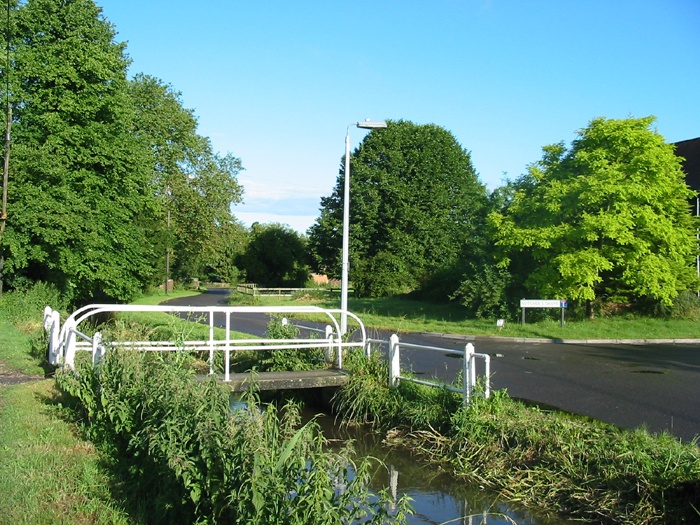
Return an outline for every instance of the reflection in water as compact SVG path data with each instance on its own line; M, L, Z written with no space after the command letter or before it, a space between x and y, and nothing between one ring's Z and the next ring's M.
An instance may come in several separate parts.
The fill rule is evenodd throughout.
M357 457L376 458L372 484L374 492L389 487L395 499L407 494L412 500L411 505L415 514L408 517L408 524L503 525L564 525L571 522L558 518L544 517L516 506L499 501L496 495L478 486L466 485L434 467L417 460L407 451L390 448L382 445L380 437L363 429L338 427L333 418L309 413L309 418L316 416L316 421L320 424L324 434L333 446L341 447L350 442Z
M361 428L339 426L332 417L319 414L317 410L307 409L301 414L304 421L315 419L332 448L340 449L350 444L357 458L373 458L375 464L371 489L377 492L388 487L396 500L405 494L410 497L414 514L406 519L409 525L429 524L452 525L564 525L573 523L564 519L543 516L499 500L497 495L478 486L468 485L453 478L435 467L417 460L407 451L390 448L383 445L379 436ZM231 401L232 410L244 406L237 398L232 396Z

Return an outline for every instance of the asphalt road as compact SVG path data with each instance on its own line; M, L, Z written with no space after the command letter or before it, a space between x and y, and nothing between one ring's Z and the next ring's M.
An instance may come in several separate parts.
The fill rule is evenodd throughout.
M491 388L508 390L509 395L539 404L590 417L626 428L644 427L653 432L666 431L688 442L700 434L700 406L697 401L700 390L700 344L657 344L639 345L617 344L568 344L533 342L518 342L489 338L409 333L400 335L401 341L445 348L463 348L467 342L472 342L477 352L491 355ZM460 361L444 353L419 350L402 350L401 365L421 377L435 377L445 380L452 380L462 367ZM244 314L232 319L232 330L263 336L268 320L264 315ZM193 305L225 304L228 290L214 290L200 295L171 301L176 304ZM388 339L390 333L372 333L370 337Z

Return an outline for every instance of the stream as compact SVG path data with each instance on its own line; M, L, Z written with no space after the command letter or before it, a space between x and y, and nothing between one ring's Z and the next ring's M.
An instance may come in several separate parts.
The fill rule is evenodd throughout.
M316 417L326 438L340 447L352 439L357 458L372 457L380 460L375 468L371 488L376 492L389 487L395 498L407 494L412 500L411 505L415 513L407 519L409 525L428 524L483 525L567 525L573 523L561 518L545 516L499 500L497 495L478 486L467 485L415 458L408 451L392 448L382 445L380 436L368 432L364 429L339 428L333 417L318 414L310 410L305 415L309 418Z
M317 408L306 406L301 413L303 423L315 419L332 449L341 449L350 441L357 460L369 457L378 460L373 470L371 488L375 493L388 487L395 500L406 494L411 498L412 515L407 516L407 524L414 525L571 525L575 522L554 516L548 516L499 499L498 494L475 485L469 485L437 470L426 462L415 458L409 451L383 445L379 434L368 432L366 428L340 426L332 416L326 415ZM233 395L230 402L232 409L241 405L239 395Z

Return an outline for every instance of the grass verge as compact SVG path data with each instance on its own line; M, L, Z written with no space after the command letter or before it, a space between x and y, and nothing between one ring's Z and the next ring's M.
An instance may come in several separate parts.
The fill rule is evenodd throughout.
M42 335L40 331L41 325L36 326L32 329L27 323L22 330L0 315L0 371L3 367L30 376L43 376L45 371L42 365L43 354Z
M122 524L133 523L110 496L110 481L102 467L92 444L76 437L74 427L65 421L53 380L42 380L17 385L0 387L0 477L0 519L2 523L42 525L77 524Z
M558 310L548 319L522 325L519 319L509 319L500 330L496 325L496 319L468 319L463 308L456 304L438 304L397 297L372 299L349 298L349 310L358 316L367 327L398 332L431 332L457 334L533 338L572 339L677 339L698 338L697 321L636 316L630 315L597 318L592 320L568 321L561 327ZM256 298L256 305L316 305L327 308L339 308L339 302L303 297L301 299L269 297ZM233 292L231 304L250 304L250 297ZM324 319L307 316L306 319L324 321Z

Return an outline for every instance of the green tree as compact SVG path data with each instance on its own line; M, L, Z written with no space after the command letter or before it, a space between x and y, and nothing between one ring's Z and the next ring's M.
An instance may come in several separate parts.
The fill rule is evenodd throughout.
M223 156L213 152L210 141L197 133L197 120L192 111L184 108L179 93L155 78L138 74L130 84L130 93L137 115L135 131L141 141L149 146L154 191L162 208L153 229L159 252L165 257L166 248L171 250L172 275L182 278L196 277L214 268L224 269L229 277L235 277L236 272L229 266L232 260L224 261L219 258L231 256L238 243L233 239L242 237L244 228L232 215L231 205L241 202L243 190L236 178L242 168L241 160L229 154Z
M254 223L251 229L250 240L245 252L240 259L240 265L246 273L246 277L248 281L264 286L277 287L303 287L309 279L308 254L305 238L287 226L275 223L267 224Z
M468 152L462 148L450 132L436 125L419 125L406 121L390 121L387 128L370 132L351 156L350 243L350 278L357 292L366 296L378 296L408 292L419 288L442 270L456 266L461 258L470 256L482 229L487 196L485 188L479 181ZM344 159L336 186L331 196L322 199L321 215L310 229L310 245L319 269L337 277L340 273L344 171Z
M217 267L220 263L217 258L221 252L220 239L225 231L244 228L232 214L231 205L242 201L242 188L237 181L237 174L242 170L241 161L230 153L223 156L212 152L207 139L200 153L187 167L187 185L181 187L182 193L177 193L177 198L174 202L177 207L175 230L178 236L174 246L176 257L175 271L182 277L195 277L202 274L209 267Z
M217 234L214 238L214 242L209 247L210 250L208 259L210 262L206 265L205 272L207 278L219 278L221 281L234 284L240 281L243 270L236 263L245 252L249 241L249 232L243 225L238 222L230 222L220 225L217 229Z
M497 243L505 252L504 264L518 265L528 290L538 297L565 298L586 302L591 316L593 300L632 302L651 300L669 306L678 294L696 284L694 264L696 254L695 225L687 202L694 194L685 183L679 160L662 136L650 128L655 118L616 119L597 118L581 130L569 149L561 143L545 147L542 160L530 166L529 172L517 181L515 194L507 211L491 213L490 221L497 231Z
M123 44L114 43L114 31L91 0L29 0L14 11L13 138L7 229L2 241L7 279L16 286L26 279L54 282L78 301L105 298L125 300L137 294L153 273L153 256L146 229L156 209L145 149L132 132L134 117L127 94L126 68L128 64Z

